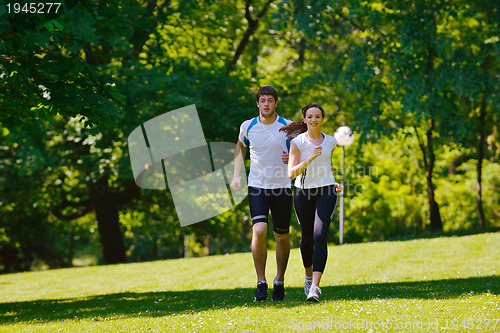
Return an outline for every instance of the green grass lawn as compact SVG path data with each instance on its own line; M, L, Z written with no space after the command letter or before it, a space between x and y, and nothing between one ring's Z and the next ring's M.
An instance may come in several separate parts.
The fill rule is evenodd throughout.
M292 250L285 279L286 297L284 302L252 302L256 280L251 253L130 264L76 268L0 275L0 332L163 332L167 331L188 332L277 332L300 331L372 332L500 332L500 232L470 236L346 245L329 247L329 257L322 283L322 301L316 304L306 303L303 291L303 271L299 249ZM276 271L274 251L268 255L267 280L271 282Z

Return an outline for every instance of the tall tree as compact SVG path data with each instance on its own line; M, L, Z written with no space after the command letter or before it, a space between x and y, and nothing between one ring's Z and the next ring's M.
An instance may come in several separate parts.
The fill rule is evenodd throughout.
M44 121L49 131L55 114L64 115L66 124L72 121L70 117L78 117L82 122L95 128L84 131L106 138L99 141L101 154L105 155L121 135L119 120L125 119L123 109L124 96L116 88L117 81L110 76L106 66L119 59L136 56L137 48L142 48L149 35L145 28L155 29L156 16L158 12L150 7L155 4L144 5L140 2L129 1L119 10L121 1L104 3L92 3L82 2L62 15L41 25L27 25L22 29L10 27L2 19L2 48L0 56L4 61L0 68L6 78L1 83L0 101L6 113L2 113L1 124L11 131L11 136L17 137L20 128L34 122ZM75 163L85 151L85 138L64 136L63 146L67 149L63 159L57 156L56 165L67 163L72 172L79 171L82 185L88 181L87 192L75 200L74 195L81 195L74 187L73 200L67 198L73 194L61 190L62 199L53 208L53 213L63 219L73 218L92 210L96 211L105 263L123 262L127 259L118 220L118 213L122 198L128 198L131 191L138 192L135 188L125 184L133 184L131 177L125 177L122 184L113 184L113 171L108 167L113 163L87 148L87 152L95 156L87 161L93 164L83 166ZM141 20L133 21L126 17L132 13L138 13ZM132 40L135 44L131 47L126 39ZM41 139L34 137L33 141Z
M482 179L483 167L483 160L487 158L486 143L488 135L493 135L495 124L500 120L500 115L498 91L500 86L500 80L498 73L500 64L499 60L498 35L500 21L497 14L498 10L495 2L491 1L474 2L466 6L454 6L456 15L449 17L446 23L446 28L453 33L453 50L451 54L453 89L458 98L457 108L461 111L462 118L467 120L456 126L459 128L457 138L467 146L475 146L477 153L476 209L479 227L485 228L487 223L483 207L483 183Z
M228 63L227 68L227 75L231 72L237 63L248 43L257 30L260 22L268 10L273 0L267 0L263 5L262 3L262 8L254 13L254 7L253 0L245 0L245 16L248 26L245 30L245 32L241 38L235 51L234 55Z

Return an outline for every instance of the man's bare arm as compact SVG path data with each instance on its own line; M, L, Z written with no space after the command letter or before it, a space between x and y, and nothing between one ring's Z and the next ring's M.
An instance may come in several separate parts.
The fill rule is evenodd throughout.
M236 190L240 189L241 187L240 171L243 166L247 148L246 148L240 140L238 140L235 149L234 169L233 178L231 183L231 187Z

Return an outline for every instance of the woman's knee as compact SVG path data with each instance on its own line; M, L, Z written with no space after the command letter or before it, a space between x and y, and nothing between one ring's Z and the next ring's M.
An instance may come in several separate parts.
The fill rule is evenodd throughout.
M324 234L315 234L314 237L314 244L321 245L326 245L327 243L327 237L326 233Z

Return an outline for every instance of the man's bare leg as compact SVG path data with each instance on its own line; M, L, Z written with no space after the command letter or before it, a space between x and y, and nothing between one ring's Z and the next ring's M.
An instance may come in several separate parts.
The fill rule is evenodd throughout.
M265 272L267 256L267 229L268 225L264 222L258 222L253 225L253 230L251 246L252 253L256 272L258 281L266 281Z
M279 234L275 232L274 235L277 243L276 250L277 273L276 277L276 281L284 282L284 275L286 270L290 252L290 242L289 233L285 234Z

